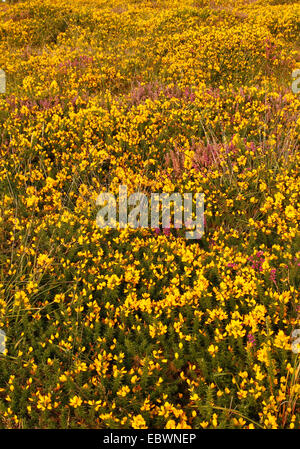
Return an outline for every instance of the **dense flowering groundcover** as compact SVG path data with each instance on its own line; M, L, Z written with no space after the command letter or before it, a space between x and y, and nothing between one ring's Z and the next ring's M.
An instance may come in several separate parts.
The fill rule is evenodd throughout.
M0 355L0 427L5 428L186 428L299 428L299 353L292 349L291 335L299 326L299 167L300 95L292 91L292 71L300 67L300 5L297 1L163 0L29 0L0 3L0 68L6 72L6 92L0 95L1 150L0 171L1 210L0 233L0 329L6 333L6 351ZM101 191L117 192L121 183L131 192L203 192L205 196L205 233L200 240L186 240L183 230L125 229L99 229L96 224L96 199Z

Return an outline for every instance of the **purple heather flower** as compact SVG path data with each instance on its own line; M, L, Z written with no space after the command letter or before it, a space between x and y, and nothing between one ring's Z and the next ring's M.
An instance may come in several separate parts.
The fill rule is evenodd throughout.
M247 337L249 343L254 346L256 343L256 341L254 335L251 333L249 333Z

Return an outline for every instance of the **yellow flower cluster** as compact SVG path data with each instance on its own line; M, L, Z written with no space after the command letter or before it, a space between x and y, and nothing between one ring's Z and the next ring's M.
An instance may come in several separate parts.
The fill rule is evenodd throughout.
M300 95L292 91L292 71L300 68L300 6L298 1L252 0L110 0L33 0L0 4L0 67L6 73L6 92L0 95L0 328L6 333L5 350L0 353L0 428L132 428L136 429L261 428L299 428L299 355L295 341L300 325L299 282L300 251L299 232ZM99 229L96 224L98 194L108 191L118 195L120 184L127 185L128 192L205 193L205 232L200 240L185 240L185 229Z

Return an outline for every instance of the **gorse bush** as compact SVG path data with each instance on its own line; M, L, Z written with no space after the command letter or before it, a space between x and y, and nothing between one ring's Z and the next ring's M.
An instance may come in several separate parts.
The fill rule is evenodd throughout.
M1 152L0 165L0 327L6 334L6 351L0 355L0 427L5 428L294 428L299 427L299 353L292 349L292 332L299 328L299 168L300 96L292 90L292 72L299 67L299 46L300 8L298 2L250 1L148 1L80 1L35 0L0 4L0 68L6 72L6 92L0 95ZM131 192L203 192L205 196L205 232L200 240L186 240L183 229L99 229L96 224L96 199L102 190L117 194L121 183Z

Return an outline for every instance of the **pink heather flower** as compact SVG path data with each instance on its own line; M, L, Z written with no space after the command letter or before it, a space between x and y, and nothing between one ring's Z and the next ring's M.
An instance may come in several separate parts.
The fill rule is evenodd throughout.
M248 257L248 261L252 262L252 268L261 272L262 270L263 272L262 266L265 260L265 259L263 256L263 251L258 251L255 256L252 256Z
M257 343L256 342L255 338L253 334L249 333L247 337L249 343L253 346Z
M228 262L227 267L232 268L236 266L237 266L237 264L233 262L231 263L229 263Z
M163 231L164 235L169 236L170 234L170 228L167 228L163 229Z
M276 269L274 268L275 269L271 269L270 272L270 278L272 282L276 284Z

